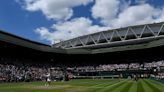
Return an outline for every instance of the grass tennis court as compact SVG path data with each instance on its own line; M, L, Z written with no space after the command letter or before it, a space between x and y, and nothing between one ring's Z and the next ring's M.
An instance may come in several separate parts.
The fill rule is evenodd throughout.
M82 80L73 80L66 82L51 82L53 83L49 86L45 86L45 82L38 82L20 83L4 83L0 84L0 92L164 92L164 84L161 83L154 80L151 80L147 79L135 81L123 79L122 80L112 79L104 79L98 80L84 79Z

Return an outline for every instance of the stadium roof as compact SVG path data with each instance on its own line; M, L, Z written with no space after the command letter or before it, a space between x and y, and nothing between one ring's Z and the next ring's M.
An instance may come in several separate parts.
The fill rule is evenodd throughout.
M61 53L65 53L65 50L52 48L50 45L43 44L38 42L32 41L28 39L23 38L9 33L5 32L1 30L0 31L0 41L2 41L10 43L21 46L37 50L45 52L50 52Z
M51 46L40 43L23 38L3 31L0 31L0 41L3 41L17 45L30 48L41 51L46 52L62 53L67 54L88 54L105 53L110 52L123 51L141 49L150 48L164 45L164 24L162 21L161 23L147 24L142 25L132 26L127 27L118 29L114 29L100 32L79 37L68 40L55 44Z

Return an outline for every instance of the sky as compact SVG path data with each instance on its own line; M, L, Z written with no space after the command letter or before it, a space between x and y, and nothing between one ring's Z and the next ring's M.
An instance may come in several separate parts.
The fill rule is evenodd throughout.
M0 30L28 39L46 44L53 44L62 41L74 38L80 36L102 31L110 29L125 27L135 25L163 22L164 20L164 0L1 0L0 7Z

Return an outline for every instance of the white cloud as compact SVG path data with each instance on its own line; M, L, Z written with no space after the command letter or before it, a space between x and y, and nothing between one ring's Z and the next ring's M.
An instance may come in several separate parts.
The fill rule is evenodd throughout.
M73 9L71 8L82 5L86 5L94 0L17 0L18 3L18 1L24 4L23 5L23 6L26 10L35 12L36 11L40 11L49 19L58 20L56 21L61 20L66 20L70 18L71 18L71 17L73 14Z
M155 17L157 12L157 10L152 7L148 4L141 4L143 5L131 6L118 15L118 18L114 19L111 23L112 26L115 27L123 27L133 25L142 24L149 23L154 21L153 17Z
M39 27L41 28L38 28L34 31L39 34L41 38L41 40L46 40L50 42L51 42L51 44L55 42L55 41L59 42L58 41L57 39L54 39L54 37L53 33L49 32L49 30L48 29L44 27Z
M115 18L116 15L119 9L118 4L119 6L120 1L119 3L119 0L96 0L95 3L94 7L93 5L91 12L92 10L92 16L95 18L99 18L103 20L105 19L110 20L114 18Z
M95 4L92 8L91 10L93 18L98 19L100 19L100 22L106 26L111 26L109 23L115 20L118 16L118 14L126 9L130 6L131 0L95 0Z
M36 32L40 34L42 39L45 39L51 42L51 43L58 42L61 40L65 40L80 36L93 33L109 29L109 27L101 27L97 25L92 25L92 21L89 19L82 17L81 18L77 18L70 21L69 21L62 23L54 24L52 27L53 30L57 30L53 32L49 32L48 29L42 27L37 29L36 28Z
M107 0L96 0L96 4L93 6L92 11L92 16L96 19L100 18L101 19L101 23L106 26L110 26L112 28L126 27L127 26L141 24L149 23L161 21L163 20L163 9L159 8L155 8L155 7L147 3L146 4L147 0L136 0L137 5L130 5L128 2L123 4L122 1L123 0L108 0L109 3L107 3ZM105 16L101 16L101 12L103 14L105 12L106 15ZM110 7L109 7L110 5L114 5ZM97 10L101 10L102 11L97 11ZM101 6L99 5L100 3L101 5ZM124 7L126 8L121 8ZM105 11L103 11L104 9ZM96 12L98 13L95 13Z
M162 7L162 8L157 10L156 13L157 11L156 16L158 16L158 18L154 21L157 22L164 22L164 7Z
M61 40L67 40L76 37L96 32L109 29L110 28L115 28L124 27L132 25L142 24L155 22L159 22L164 21L164 8L160 7L155 7L147 3L148 0L134 0L133 4L135 1L136 5L131 5L132 1L132 0L22 0L24 2L23 6L26 10L34 12L39 11L41 11L48 19L52 19L56 21L49 30L49 28L41 27L36 29L35 32L39 34L40 34L41 39L44 39L53 43L59 42ZM95 1L95 3L91 9L91 14L94 19L100 19L100 23L105 26L95 25L93 25L93 21L88 18L83 17L70 19L73 15L74 15L73 8L77 6L84 5L86 5L93 1ZM20 0L16 0L20 2L21 0ZM52 30L54 31L49 31Z

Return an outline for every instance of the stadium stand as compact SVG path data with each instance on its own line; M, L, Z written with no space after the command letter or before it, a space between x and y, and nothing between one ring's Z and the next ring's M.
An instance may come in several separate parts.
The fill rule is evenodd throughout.
M119 36L116 31L117 37L111 42L107 42L103 40L106 38L101 38L99 43L95 43L91 40L86 44L76 44L75 46L65 45L70 41L72 44L78 40L71 40L65 41L51 46L36 42L1 31L0 32L0 80L4 82L21 81L33 81L46 80L47 73L50 73L53 80L64 80L69 77L70 78L120 78L118 77L130 78L134 76L141 77L152 77L158 79L163 78L164 70L163 62L164 58L164 52L160 51L164 49L163 32L164 23L158 23L154 24L141 25L125 28L121 28L119 32L124 31L128 35L124 35L129 39L120 40L116 40ZM136 38L127 33L134 28L140 37ZM111 29L108 31L104 31L110 34ZM114 35L115 34L115 30L112 30ZM60 45L64 42L64 46ZM129 30L123 30L127 28ZM82 39L87 36L83 36ZM101 33L100 37L103 35ZM95 34L90 35L94 36Z
M123 78L128 78L128 76L132 78L132 77L135 73L140 78L150 78L150 77L158 79L163 79L164 77L164 70L163 72L164 65L164 61L157 61L159 62L145 63L141 64L137 63L123 64L110 64L106 65L90 66L83 66L73 67L69 67L66 69L68 74L69 78L105 78L114 77L118 78L120 75L121 74ZM51 79L56 80L63 80L64 76L64 71L61 67L57 67L49 65L40 64L35 65L16 63L17 61L11 61L16 64L5 63L10 60L6 58L1 58L1 62L3 62L3 64L0 64L0 81L3 82L10 82L29 81L42 81L46 80L46 74L49 73L50 73L51 77Z

